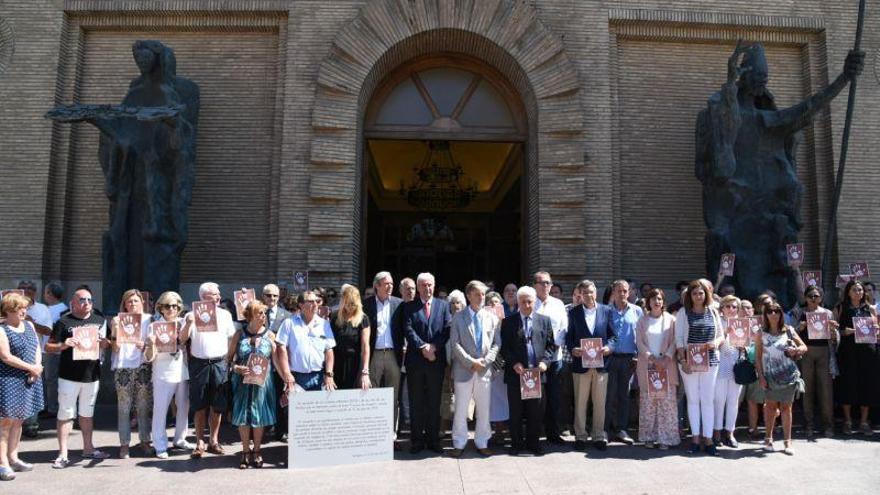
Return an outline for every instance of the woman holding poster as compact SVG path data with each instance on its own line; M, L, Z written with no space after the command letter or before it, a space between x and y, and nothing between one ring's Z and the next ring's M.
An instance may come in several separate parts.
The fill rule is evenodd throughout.
M765 391L764 414L765 430L764 451L774 452L773 434L777 413L781 416L784 439L784 454L793 455L791 444L792 418L792 404L803 384L798 367L795 361L803 356L807 351L807 347L792 329L784 323L783 308L774 301L765 305L763 313L764 328L760 338L756 338L756 370L760 385Z
M869 407L880 405L880 361L876 345L856 343L853 317L871 317L876 321L876 310L870 303L862 282L851 280L846 285L844 289L845 298L835 307L834 314L839 326L841 334L837 358L840 370L840 374L835 381L836 401L841 404L844 416L843 434L852 435L852 406L860 407L860 431L866 435L872 435L873 431L869 422Z
M639 385L639 440L645 443L646 448L652 448L657 443L662 451L680 443L678 424L676 388L678 384L678 373L675 367L675 318L666 311L664 292L656 288L649 291L645 301L648 312L641 317L636 328L636 342L638 351L637 374Z
M232 371L233 409L230 423L238 427L243 448L239 468L246 469L251 465L257 468L263 468L261 449L264 428L276 424L276 394L274 382L271 377L273 370L278 369L273 360L275 356L275 336L266 326L266 305L259 301L254 300L247 304L243 312L247 322L246 328L231 338L227 360ZM253 441L253 450L249 449L251 437Z
M714 419L714 393L719 361L717 349L724 339L723 329L719 314L711 305L713 301L713 292L709 283L703 279L691 281L684 296L684 307L677 313L675 329L677 360L681 369L687 400L688 415L692 437L690 453L699 453L701 437L707 454L716 455L716 448L712 442ZM691 369L701 365L708 371L698 371ZM692 352L693 349L702 349L700 354Z
M181 449L191 450L194 446L186 441L189 406L189 377L185 346L179 343L178 333L184 321L180 316L183 309L182 300L178 293L169 291L161 294L156 303L156 308L159 315L151 321L145 352L145 359L152 364L153 402L152 428L154 445L157 457L163 459L168 459L168 440L166 432L166 419L171 400L175 398L176 412L174 446Z
M137 421L140 449L145 455L152 455L150 444L151 431L150 416L152 405L151 365L144 360L145 341L149 331L149 318L144 315L144 297L137 289L131 289L122 294L119 314L111 320L111 340L112 352L111 361L117 398L117 420L120 443L120 458L125 459L129 457L129 445L131 438L131 425L130 418L132 405L136 404Z
M732 331L735 335L726 337L719 348L719 369L715 387L714 411L715 417L713 436L713 443L717 446L724 445L731 448L737 448L738 444L734 436L740 397L742 386L735 382L733 369L741 353L745 351L745 345L740 341L741 346L735 345L734 341L741 335L747 339L750 333L747 323L740 326L736 325L738 319L740 299L733 295L727 295L721 299L720 303L722 315L721 322L726 335Z
M807 439L812 438L814 434L814 409L817 398L826 439L834 436L833 420L832 379L832 369L836 368L836 363L832 367L832 361L836 361L834 351L839 340L838 325L831 311L821 306L823 291L817 286L810 286L803 292L806 304L805 311L801 312L797 328L798 334L807 346L807 352L801 362L801 370L805 384L805 391L803 399L803 409Z

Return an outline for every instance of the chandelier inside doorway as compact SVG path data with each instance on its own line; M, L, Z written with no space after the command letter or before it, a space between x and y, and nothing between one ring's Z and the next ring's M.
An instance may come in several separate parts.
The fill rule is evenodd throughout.
M428 149L424 159L419 167L413 169L416 177L408 188L401 180L401 195L406 198L408 204L420 210L429 211L441 211L450 209L463 208L469 205L476 195L477 189L477 182L466 177L461 166L456 163L452 154L449 141L427 141Z

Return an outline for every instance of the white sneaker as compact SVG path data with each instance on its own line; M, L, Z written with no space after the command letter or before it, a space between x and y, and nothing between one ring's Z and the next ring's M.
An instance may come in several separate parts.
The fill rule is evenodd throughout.
M782 452L786 455L793 456L794 454L794 449L790 446L786 446L783 450Z
M186 441L187 440L181 440L174 443L174 446L180 449L187 450L193 450L195 447L195 445Z
M156 457L160 459L168 459L169 457L169 455L166 450L166 452L157 452Z

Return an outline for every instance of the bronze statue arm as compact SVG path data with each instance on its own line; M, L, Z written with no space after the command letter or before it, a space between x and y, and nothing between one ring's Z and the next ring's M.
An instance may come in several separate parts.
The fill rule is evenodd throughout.
M771 116L765 117L765 124L769 127L787 127L789 132L795 132L808 126L811 122L816 113L827 107L834 98L845 88L848 83L856 78L861 73L864 66L865 51L860 51L851 50L847 56L842 73L830 84L822 90L803 101L793 106L777 112Z

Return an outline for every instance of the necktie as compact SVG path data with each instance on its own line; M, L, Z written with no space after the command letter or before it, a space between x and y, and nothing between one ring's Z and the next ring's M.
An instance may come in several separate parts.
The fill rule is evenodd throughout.
M274 318L274 309L269 309L266 314L267 318L267 328L272 329L272 326Z
M536 354L534 348L532 340L532 331L530 321L530 317L524 317L524 330L526 338L526 344L528 356L528 367L535 367L537 364Z
M430 317L430 300L425 302L425 311L424 311L426 319L429 319Z
M478 356L482 356L482 338L483 334L481 321L478 315L478 313L474 313L473 317L473 321L475 332L475 340Z

